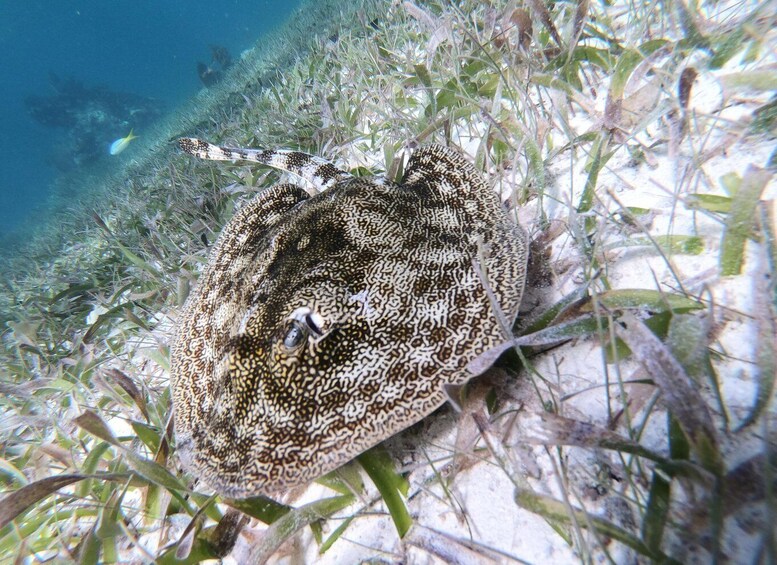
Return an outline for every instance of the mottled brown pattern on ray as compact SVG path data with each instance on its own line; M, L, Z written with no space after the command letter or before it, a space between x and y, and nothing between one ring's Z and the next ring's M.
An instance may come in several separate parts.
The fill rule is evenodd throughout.
M473 359L504 341L500 325L473 262L479 239L487 251L484 269L506 319L515 320L524 286L527 246L525 233L509 219L479 173L463 157L442 146L421 147L410 160L402 183L397 186L350 176L327 165L328 190L311 198L294 185L279 185L261 193L230 220L216 244L197 287L184 308L172 354L172 386L178 450L187 469L226 496L240 497L272 492L307 482L341 465L359 453L423 418L445 402L444 384L463 384L472 376L464 369ZM294 163L310 164L311 160L261 151L262 160L316 182L316 171ZM202 157L239 158L254 150L220 148L195 140L185 140L181 148Z

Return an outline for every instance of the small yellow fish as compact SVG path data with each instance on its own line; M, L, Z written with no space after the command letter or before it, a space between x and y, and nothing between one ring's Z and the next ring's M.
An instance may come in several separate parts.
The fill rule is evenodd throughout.
M131 129L130 133L126 137L120 138L114 141L110 146L109 151L111 155L116 155L124 151L132 140L137 138L138 136L133 135L133 130Z

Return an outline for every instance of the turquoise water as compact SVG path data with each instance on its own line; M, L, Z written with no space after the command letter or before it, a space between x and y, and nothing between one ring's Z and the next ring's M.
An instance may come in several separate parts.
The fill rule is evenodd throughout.
M203 81L215 80L225 63L224 52L237 61L242 50L251 47L265 34L282 24L299 5L299 1L279 0L222 0L218 2L199 0L131 1L117 0L28 0L0 3L0 74L3 85L0 108L0 166L0 238L36 222L35 209L45 202L54 181L62 175L71 175L131 158L132 144L120 155L111 156L107 150L113 140L127 135L132 127L137 135L204 87ZM208 69L201 79L197 64ZM225 49L214 54L213 46Z

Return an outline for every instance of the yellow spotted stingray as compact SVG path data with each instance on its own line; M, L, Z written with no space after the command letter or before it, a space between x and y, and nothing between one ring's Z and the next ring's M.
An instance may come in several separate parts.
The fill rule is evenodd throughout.
M172 350L172 391L177 449L185 468L224 496L241 497L273 493L311 481L433 412L446 401L446 386L463 384L487 366L506 342L504 326L515 321L523 292L527 255L527 238L523 229L511 220L479 172L459 154L442 146L424 146L413 153L400 184L354 177L322 159L298 152L219 147L197 139L185 138L178 142L183 151L204 159L251 161L288 171L314 184L321 192L311 198L298 186L283 183L263 191L237 212L218 238L197 286L185 304Z

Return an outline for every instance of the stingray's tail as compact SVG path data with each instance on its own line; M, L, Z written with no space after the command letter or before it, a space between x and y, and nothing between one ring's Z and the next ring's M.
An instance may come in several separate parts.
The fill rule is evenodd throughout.
M178 143L179 147L185 152L203 159L229 161L241 160L254 162L291 173L310 183L320 191L330 187L339 182L351 178L351 174L338 168L330 162L318 157L302 152L290 150L271 150L223 147L217 146L196 138L179 138Z

